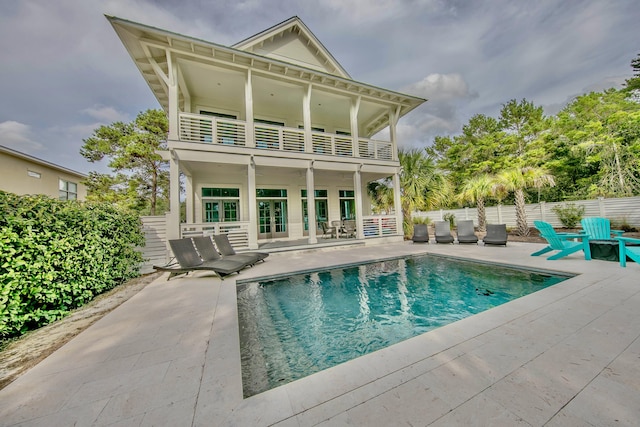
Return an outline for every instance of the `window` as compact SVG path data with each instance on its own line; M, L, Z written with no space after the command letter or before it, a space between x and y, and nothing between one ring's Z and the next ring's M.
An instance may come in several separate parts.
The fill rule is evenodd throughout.
M41 173L29 170L27 172L29 177L31 177L39 179L41 178Z
M219 222L238 221L239 217L239 189L235 188L202 188L202 192L204 213L204 222Z
M59 179L59 200L77 200L77 184L72 182Z
M320 227L320 222L328 222L328 213L327 190L314 190L316 222L318 225L318 230ZM309 231L308 211L307 194L307 190L301 190L304 231Z
M355 211L355 206L354 191L350 190L339 190L340 209L340 213L343 220L354 220L356 212Z

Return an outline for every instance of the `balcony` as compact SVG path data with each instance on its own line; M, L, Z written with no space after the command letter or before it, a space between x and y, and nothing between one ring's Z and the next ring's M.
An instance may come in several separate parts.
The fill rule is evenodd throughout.
M363 138L359 138L356 147L351 136L312 131L310 151L306 149L304 133L302 129L256 123L253 128L256 149L275 150L290 152L320 154L345 157L381 160L393 160L392 142L381 141ZM217 144L246 147L247 124L243 121L188 113L179 113L179 137L181 141L198 143Z

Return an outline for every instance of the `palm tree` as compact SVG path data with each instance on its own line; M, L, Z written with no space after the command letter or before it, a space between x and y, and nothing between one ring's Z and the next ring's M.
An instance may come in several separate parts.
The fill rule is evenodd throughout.
M483 232L486 231L486 221L485 198L495 193L496 178L488 174L482 174L470 178L465 182L458 197L463 201L468 201L477 205L478 225L478 230Z
M388 213L392 210L394 202L393 188L389 186L388 180L378 180L367 183L367 193L369 196L374 212L379 213L383 211Z
M432 158L425 155L424 150L412 149L409 150L399 150L398 154L401 167L400 179L401 195L401 203L403 214L403 227L406 235L411 235L412 231L412 214L415 210L429 208L444 202L450 193L451 187L445 177L439 173Z
M499 174L498 178L497 191L503 190L509 192L514 192L516 215L516 223L518 236L529 236L529 227L527 222L526 209L525 190L528 188L534 188L539 189L545 186L555 186L554 178L544 168L524 167L517 167L505 171Z

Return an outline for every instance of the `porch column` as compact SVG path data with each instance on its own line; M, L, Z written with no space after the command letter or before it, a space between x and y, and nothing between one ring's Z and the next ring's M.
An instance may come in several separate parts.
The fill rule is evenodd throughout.
M168 66L168 74L167 78L168 90L168 115L169 127L168 140L179 140L179 102L177 78L177 66L171 55L170 51L167 50L166 54Z
M350 110L350 126L351 134L353 142L353 152L354 157L360 157L359 148L358 114L361 101L361 97L359 95L356 99L352 99Z
M303 97L303 118L304 132L305 148L305 152L309 153L313 153L313 147L311 131L311 110L310 106L311 102L311 94L312 86L310 83L307 87L307 90Z
M185 187L186 195L185 199L186 211L186 223L195 223L194 206L194 197L193 180L191 175L185 175Z
M403 215L401 201L400 175L399 170L393 175L394 204L394 209L396 217L396 226L399 234L404 236L403 223Z
M254 115L253 110L252 83L252 73L251 69L248 69L245 79L245 120L246 124L245 141L246 147L255 147L254 121L253 118Z
M317 244L317 234L316 236L317 226L315 204L315 189L314 180L313 161L311 161L308 166L306 175L307 203L307 214L309 231L308 238L308 244Z
M397 125L400 115L400 111L401 107L397 106L395 110L391 109L389 111L390 141L392 144L392 152L393 160L398 160L398 155L397 132Z
M360 164L354 173L354 192L356 211L356 239L364 239L363 224L363 201L361 179L361 169L364 165Z
M248 195L248 211L249 215L248 242L249 249L258 249L257 235L258 229L257 211L256 188L256 181L255 162L252 155L248 166L248 183L247 187Z
M176 239L180 238L180 202L179 198L180 192L179 169L179 160L175 152L171 150L170 161L170 213L168 217L167 232L167 239Z

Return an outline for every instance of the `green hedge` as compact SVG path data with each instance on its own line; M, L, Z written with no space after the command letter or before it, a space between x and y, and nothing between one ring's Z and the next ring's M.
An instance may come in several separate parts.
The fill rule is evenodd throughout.
M69 311L86 303L98 295L138 275L138 269L143 257L134 247L145 244L139 217L107 204L93 204L74 201L60 201L44 196L20 196L0 191L0 339L12 338L61 318Z

